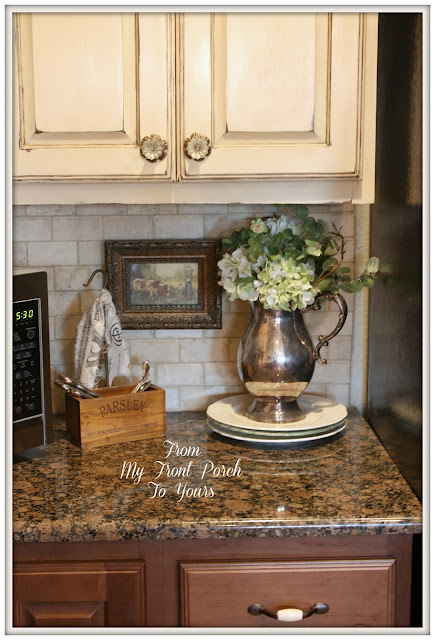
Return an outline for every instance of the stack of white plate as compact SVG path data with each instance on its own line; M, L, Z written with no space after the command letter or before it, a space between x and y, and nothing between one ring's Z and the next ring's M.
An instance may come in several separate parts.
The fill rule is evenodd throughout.
M346 423L347 410L345 406L329 399L310 394L305 394L297 400L300 408L306 411L306 417L296 422L279 424L259 422L245 416L245 410L252 401L252 397L249 393L218 400L207 408L207 423L212 430L219 434L232 439L270 444L285 444L302 442L330 437L344 430Z

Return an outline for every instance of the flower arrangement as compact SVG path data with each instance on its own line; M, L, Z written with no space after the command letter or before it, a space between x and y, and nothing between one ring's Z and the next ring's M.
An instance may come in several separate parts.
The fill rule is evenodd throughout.
M373 256L369 259L363 273L352 280L350 268L342 266L345 252L345 241L339 229L334 224L332 232L325 221L311 217L305 205L286 206L282 215L252 220L249 228L242 228L233 232L230 238L223 238L224 255L218 263L221 278L218 283L228 292L230 301L237 299L259 301L266 309L281 310L302 310L314 303L317 296L327 293L336 294L341 290L351 293L373 286L379 266L379 259Z

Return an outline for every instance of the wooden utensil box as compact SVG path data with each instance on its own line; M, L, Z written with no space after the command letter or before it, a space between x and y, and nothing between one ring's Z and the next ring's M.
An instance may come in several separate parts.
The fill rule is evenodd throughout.
M72 442L83 449L87 449L104 445L151 438L165 433L166 425L165 391L152 384L145 392L137 393L130 393L135 385L100 388L96 391L103 397L88 399L77 398L65 393L66 426Z

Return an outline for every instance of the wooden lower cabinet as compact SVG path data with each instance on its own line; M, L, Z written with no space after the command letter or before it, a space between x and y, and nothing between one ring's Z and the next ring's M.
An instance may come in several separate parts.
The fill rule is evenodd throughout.
M100 562L79 562L35 563L16 567L14 571L14 625L20 627L140 627L146 625L145 608L145 563L140 561Z
M364 536L144 541L45 543L18 543L14 545L14 627L163 627L258 628L409 627L411 581L412 535L392 536ZM290 609L307 612L318 603L327 605L328 611L290 622L275 619L263 613L255 616L247 610L253 605L259 605L269 613Z

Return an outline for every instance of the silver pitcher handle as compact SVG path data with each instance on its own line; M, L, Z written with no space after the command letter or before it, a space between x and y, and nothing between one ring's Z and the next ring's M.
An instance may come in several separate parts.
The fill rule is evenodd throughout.
M327 364L327 360L321 357L320 350L323 346L328 346L330 340L336 336L339 333L343 326L347 317L348 310L346 301L341 294L326 293L318 297L314 303L304 309L304 312L311 310L320 310L320 300L322 299L333 300L338 306L340 311L338 324L335 328L329 335L325 336L319 335L319 342L314 350L314 359L320 363L318 364Z

